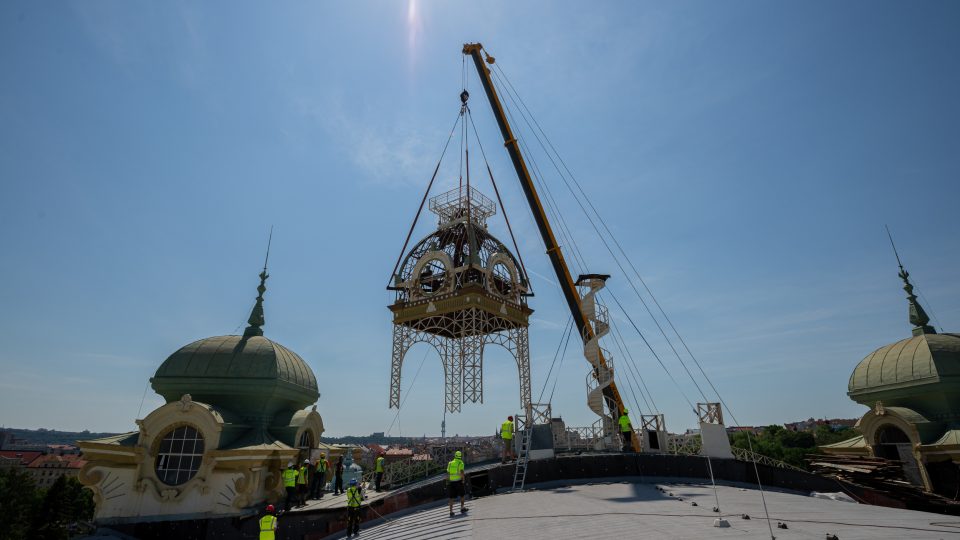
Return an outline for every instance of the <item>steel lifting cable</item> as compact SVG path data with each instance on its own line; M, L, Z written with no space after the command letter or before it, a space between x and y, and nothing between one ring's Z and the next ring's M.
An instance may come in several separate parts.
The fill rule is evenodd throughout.
M474 122L473 123L472 114L470 109L467 105L466 110L467 118L475 134L475 138L481 151L482 158L499 204L503 213L506 224L526 281L529 292L532 294L532 285L525 267L520 249L519 248L508 217L507 212L502 200L483 147Z
M545 378L544 385L538 397L538 402L541 402L546 387L549 381L564 341L568 339L567 334L571 332L573 324L573 319L571 315L566 324L556 351L548 373ZM559 376L559 369L558 371L558 378Z
M585 261L570 232L569 227L548 185L544 180L538 164L533 154L526 143L521 130L521 124L516 121L509 103L514 99L509 92L503 95L507 98L501 103L515 131L514 135L523 152L526 161L531 165L530 172L535 181L546 196L541 200L549 212L553 214L553 222L557 224L562 238L566 244L570 246L574 258L582 270L587 268ZM494 76L499 80L499 76L493 71Z
M628 348L624 339L613 325L613 317L610 317L611 327L615 343L627 367L627 371L636 386L648 411L655 412L655 407L647 397L643 390L647 387L642 377L638 375L638 371L635 365L635 361L628 353ZM649 389L646 393L649 394ZM639 402L637 404L639 409Z
M558 368L558 376L554 378L554 382L548 402L552 403L552 401L559 379L559 371L562 367L563 362L566 356L567 348L569 344L571 338L573 334L573 325L571 325L571 331L567 334L567 338L565 342L563 351L560 357L560 364Z
M627 262L642 285L657 307L688 354L697 366L701 374L708 383L721 402L720 395L698 360L692 352L671 320L631 260L594 205L579 182L570 170L566 163L518 93L518 99L523 108L527 110L531 119L546 141L553 153L560 162L567 174L577 187L605 230ZM503 73L503 78L510 89L516 92L505 73ZM502 71L501 67L495 66L498 70Z
M420 216L438 172L450 142L463 113L462 109L458 114L455 122L451 130L442 152L426 190L424 194L417 212L408 232L402 249L389 279L387 287L390 288L393 284L395 276L413 233L416 224Z
M635 376L628 363L626 357L622 344L614 334L614 342L621 355L624 360L624 364L627 365L626 376L621 379L629 390L634 402L630 409L637 411L637 413L642 415L643 408L639 406L641 401L637 399L635 388L640 391L641 396L647 406L647 410L651 410L646 398L646 397L640 389ZM634 380L632 385L630 379Z
M403 406L407 398L408 398L426 359L430 351L428 350L422 358L412 381L405 394L403 399L400 404L395 415L394 419L386 432L388 436L398 419Z
M574 191L551 155L528 119L521 109L520 114L524 121L533 132L534 136L560 176L566 186L577 202L588 221L591 225L616 264L627 278L628 282L634 290L646 310L678 360L705 401L709 401L702 389L679 354L657 319L629 277L625 269L599 229L588 211ZM581 189L581 193L583 197L599 216L585 192ZM504 73L503 77L510 89L514 89ZM516 100L526 109L526 106L517 94ZM527 107L528 115L532 118L532 114ZM608 233L612 238L612 234L607 228ZM497 68L502 73L502 69Z
M699 361L689 348L667 315L665 311L656 299L652 292L642 278L623 248L605 222L580 184L573 175L560 155L539 124L533 116L529 109L517 93L516 99L521 105L529 113L531 118L545 138L556 156L563 165L567 173L576 185L583 197L587 202L608 234L617 246L646 290L653 300L675 334L682 344L684 348L694 362L703 377L717 396L719 400L728 411L732 419L739 425L739 422L734 415L732 410L723 399L710 378L706 375L705 371ZM554 164L568 188L574 196L588 220L600 237L608 251L610 252L621 271L626 272L620 264L618 259L604 239L602 235L595 225L578 197L575 195L567 182L565 177L553 161L552 157L544 146L545 152ZM688 375L697 387L706 401L707 400L699 386L676 351L669 339L645 302L639 292L633 284L632 280L627 278L638 297L644 305L651 317L657 325L661 333L670 345L674 352L686 371ZM747 436L748 445L750 449L758 485L760 490L771 538L774 538L771 523L765 500L763 487L760 481L757 466L756 459L752 448L752 444L749 432L748 431ZM679 390L679 386L667 370L649 344L636 325L629 316L615 295L614 298L621 310L641 336L645 343L661 364ZM516 91L506 75L503 71L501 66L498 65L494 68L503 76L497 78L506 82L507 87L515 93ZM542 147L542 142L534 130L535 136ZM692 403L687 399L688 404L692 407ZM524 119L530 125L525 116Z
M611 325L616 335L618 335L620 340L623 344L627 356L630 360L631 364L636 371L643 389L649 397L652 406L651 410L659 413L659 409L656 404L652 393L646 385L645 381L640 374L640 370L635 359L634 359L625 339L620 331L615 318L611 317Z

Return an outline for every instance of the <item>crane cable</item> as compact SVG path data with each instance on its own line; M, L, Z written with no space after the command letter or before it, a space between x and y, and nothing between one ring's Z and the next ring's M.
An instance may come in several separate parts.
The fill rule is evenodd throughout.
M535 138L556 169L564 183L574 197L588 221L623 274L627 276L627 280L676 357L705 401L709 401L702 389L677 351L672 342L667 336L659 322L633 282L625 269L588 211L574 191L539 136L533 129L533 125L521 108L520 113L527 125L533 133ZM500 67L495 68L500 71L508 88L508 94L512 95L515 91ZM593 206L585 192L581 189L581 194L601 220L599 214ZM532 119L532 114L517 94L516 101L525 108ZM612 233L607 229L608 235L613 237Z
M516 99L529 114L531 118L547 141L554 153L567 171L567 173L576 185L581 194L598 218L609 236L613 239L618 248L630 265L648 293L654 301L661 313L682 344L685 349L698 368L701 374L708 383L711 388L716 394L718 399L728 411L732 419L739 424L731 408L727 405L711 380L706 374L701 364L693 354L665 312L648 287L614 235L601 216L580 184L569 170L562 158L557 151L524 102L518 93ZM607 249L620 269L626 274L616 255L609 246L588 213L580 200L573 191L562 172L553 160L552 156L546 149L536 132L521 110L521 114L528 126L533 132L535 137L541 145L548 157L554 165L568 189L574 197L581 209ZM640 299L649 314L656 324L661 333L670 346L676 356L692 381L706 401L708 401L702 390L674 347L664 331L635 286L632 280L628 278L631 287ZM753 463L762 498L768 526L772 539L773 533L768 510L766 505L763 486L759 479L759 474L757 470L756 458L754 456ZM516 91L506 75L503 71L501 66L495 64L494 69L494 73L498 72L502 75L502 80L506 82L506 87L509 88L507 94L513 99L511 92L516 93ZM629 316L617 298L614 295L614 299L625 315L640 335L652 352L654 351L636 325ZM748 432L747 439L751 454L753 454L752 443ZM666 370L665 366L660 361L659 357L654 353L655 356L662 367ZM674 383L680 389L675 380L667 371ZM688 404L692 407L692 403L687 399ZM498 75L498 80L501 79Z
M405 254L414 230L435 180L441 164L457 126L461 119L463 112L462 108L458 113L457 118L451 130L435 169L421 201L418 210L410 227L403 246L398 257L388 282L387 289L394 285L394 279L404 254Z

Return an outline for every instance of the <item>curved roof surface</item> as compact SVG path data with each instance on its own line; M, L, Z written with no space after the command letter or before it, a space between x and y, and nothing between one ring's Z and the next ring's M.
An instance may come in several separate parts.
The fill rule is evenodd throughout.
M938 382L943 376L960 376L960 334L921 334L880 348L864 358L856 367L850 377L848 384L848 392L853 393L900 385L908 386Z
M315 374L300 356L279 344L261 336L248 337L231 335L205 338L186 345L169 356L157 370L154 378L160 380L167 378L272 379L286 381L311 390L318 390Z

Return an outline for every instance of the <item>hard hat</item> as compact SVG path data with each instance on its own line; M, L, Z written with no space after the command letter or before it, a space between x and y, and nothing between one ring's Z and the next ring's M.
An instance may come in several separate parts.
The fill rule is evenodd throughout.
M513 416L508 416L508 420L512 421L513 420Z
M462 452L460 451L456 451L455 453L455 457L457 458L461 458L462 456Z
M274 506L272 504L268 504L266 508L266 512L271 513L273 513L275 510Z
M305 459L303 463L308 464L310 463L309 459Z
M321 455L322 458L325 458L326 456L325 452L324 454L323 452Z
M349 485L353 486L357 485L357 480L355 479L351 479L349 483Z
M294 462L293 461L289 461L287 465L288 467L292 467L294 466Z

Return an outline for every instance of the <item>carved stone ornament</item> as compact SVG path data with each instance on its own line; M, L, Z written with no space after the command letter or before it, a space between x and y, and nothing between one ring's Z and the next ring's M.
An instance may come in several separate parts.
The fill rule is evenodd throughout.
M874 411L877 416L884 416L885 414L885 409L882 403L882 401L877 401L875 405Z
M179 404L181 412L187 412L191 409L193 405L192 398L190 394L185 394L180 398Z

